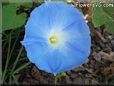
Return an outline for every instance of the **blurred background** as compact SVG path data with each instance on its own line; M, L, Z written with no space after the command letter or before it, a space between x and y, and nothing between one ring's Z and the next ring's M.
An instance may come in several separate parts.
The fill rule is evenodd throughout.
M80 84L92 85L90 84L97 85L114 85L114 4L113 0L107 0L109 1L103 0L45 0L46 1L63 1L79 9L85 16L85 20L89 26L90 27L91 35L92 40L91 53L87 62L87 63L80 66L70 71L65 72L65 76L64 74L59 75L57 78L57 84L71 84L78 85L76 84L82 85ZM0 24L1 28L0 35L2 45L1 48L2 53L2 57L0 61L2 62L0 66L0 78L1 76L0 84L8 85L15 84L17 85L22 84L26 85L47 84L55 84L54 78L55 78L52 74L42 71L37 68L36 68L34 64L30 63L27 57L26 52L24 48L20 43L24 36L25 30L24 25L25 27L26 22L28 19L32 10L36 7L37 7L43 3L44 3L44 0L7 0L2 0L0 4Z

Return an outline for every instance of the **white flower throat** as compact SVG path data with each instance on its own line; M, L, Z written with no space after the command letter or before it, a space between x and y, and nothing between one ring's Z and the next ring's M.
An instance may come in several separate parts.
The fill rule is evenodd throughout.
M63 31L56 30L52 30L49 35L48 38L49 42L52 47L56 47L59 48L65 46L65 44L68 39L67 40L68 36L67 38L68 35Z

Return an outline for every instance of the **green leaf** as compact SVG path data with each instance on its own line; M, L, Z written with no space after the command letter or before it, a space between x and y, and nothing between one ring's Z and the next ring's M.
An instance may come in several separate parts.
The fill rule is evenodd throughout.
M95 27L97 27L101 25L106 23L109 18L105 15L102 8L101 7L98 7L94 8L94 9L92 17L92 20Z
M1 79L3 78L1 78L2 76L2 70L0 68L0 84L2 84L1 80L2 81Z
M23 7L31 8L32 6L32 4L34 0L7 0L7 1L2 3L2 5L3 5L16 4L16 6L25 6Z
M113 22L109 21L111 22L107 22L107 27L106 31L107 31L112 34L114 34L114 20Z
M32 7L32 3L30 2L26 2L28 3L21 3L19 4L25 7L31 8Z
M106 15L108 15L114 19L114 7L106 7L108 8L103 8L104 12L108 14Z
M33 2L37 0L7 0L11 3L24 3Z
M56 75L55 78L58 79L67 75L65 74L67 73L63 72L61 73Z
M91 17L92 19L92 21L95 27L98 27L104 24L106 25L106 31L108 31L110 33L114 34L114 7L95 7L93 13Z
M33 0L14 0L16 1L9 0L10 5L11 3L15 3L19 6L21 6L22 4L22 6L31 8L32 6L32 4Z
M55 77L55 82L54 80L56 86L58 79L60 79L62 77L67 76L65 72L64 72L57 74Z
M0 33L1 35L2 23L2 4L0 4Z
M3 31L13 29L15 29L22 26L22 24L23 26L26 20L26 15L27 14L23 13L17 15L16 13L19 6L19 5L15 3L16 4L13 4L3 5L2 12L3 17L2 18L2 29Z
M15 75L12 74L12 76L16 85L20 85L19 84L18 80L17 80Z
M62 1L67 2L67 0L46 0L49 1Z
M23 65L16 69L13 73L14 74L18 73L25 68L27 68L30 64L30 62L24 64Z

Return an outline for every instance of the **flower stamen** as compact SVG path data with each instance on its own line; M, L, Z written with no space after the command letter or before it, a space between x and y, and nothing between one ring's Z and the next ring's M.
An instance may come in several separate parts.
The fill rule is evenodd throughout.
M50 38L50 43L53 44L57 44L59 41L59 37L55 36L57 35L52 35Z

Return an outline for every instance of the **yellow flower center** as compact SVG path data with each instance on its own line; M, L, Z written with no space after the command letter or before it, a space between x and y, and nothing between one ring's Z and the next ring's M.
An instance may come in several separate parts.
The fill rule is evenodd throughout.
M53 44L57 44L59 41L59 37L55 35L51 35L53 36L50 36L50 43Z

